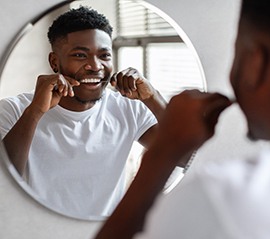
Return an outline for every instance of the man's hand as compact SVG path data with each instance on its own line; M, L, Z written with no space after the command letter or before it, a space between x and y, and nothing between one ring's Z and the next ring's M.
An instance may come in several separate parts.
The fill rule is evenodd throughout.
M155 90L147 79L144 78L142 74L135 69L130 67L129 68L114 74L111 78L111 85L117 89L122 95L131 99L138 99L142 101L146 100L153 96L155 94Z
M37 110L41 113L44 113L58 104L62 96L69 96L73 97L74 95L73 88L71 87L75 86L79 86L79 82L74 79L71 78L66 76L65 77L61 74L54 74L52 75L43 75L39 76L37 80L35 92L33 100L31 104L31 108L35 108Z
M187 150L187 153L200 147L208 139L213 136L216 123L221 112L231 104L228 98L218 93L203 93L197 90L188 90L190 91L185 91L178 95L173 97L167 106L165 111L163 120L160 123L157 144L168 152L172 158L178 158L183 155L183 149Z

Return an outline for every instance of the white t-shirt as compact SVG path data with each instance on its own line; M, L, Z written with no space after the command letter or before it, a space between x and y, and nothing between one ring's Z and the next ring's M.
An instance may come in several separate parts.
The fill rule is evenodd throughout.
M202 168L182 181L170 194L165 195L161 195L147 217L145 228L143 232L134 237L137 239L201 239L270 239L270 149L259 154L254 158L246 160L238 159L205 164Z
M122 97L119 93L106 89L102 99L95 104L91 109L81 112L75 112L64 109L58 105L50 110L41 118L34 136L29 155L28 166L28 183L39 196L55 208L66 213L85 218L92 218L96 216L109 216L125 192L125 165L133 142L139 139L146 130L158 122L150 110L141 102L137 100L132 100ZM6 99L0 101L0 129L1 139L8 132L20 117L27 105L29 105L33 97L33 93L29 93Z

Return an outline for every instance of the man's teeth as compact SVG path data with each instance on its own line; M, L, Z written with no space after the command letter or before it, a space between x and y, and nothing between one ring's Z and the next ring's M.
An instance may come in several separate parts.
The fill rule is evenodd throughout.
M91 78L89 79L84 79L79 82L83 83L98 83L102 80L98 79Z

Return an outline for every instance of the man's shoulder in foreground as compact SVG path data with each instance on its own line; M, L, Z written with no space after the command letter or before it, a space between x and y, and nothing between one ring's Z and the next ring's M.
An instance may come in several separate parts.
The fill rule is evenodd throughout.
M270 234L269 224L270 218L270 207L265 207L270 199L270 149L265 149L254 156L245 159L239 158L206 163L199 169L189 174L179 183L177 187L168 194L160 197L148 216L145 231L135 239L150 238L215 238L268 238L265 236Z

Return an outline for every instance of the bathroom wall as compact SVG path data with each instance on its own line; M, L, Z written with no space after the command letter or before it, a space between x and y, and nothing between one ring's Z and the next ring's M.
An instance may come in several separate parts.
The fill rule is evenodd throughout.
M148 2L158 7L173 18L182 28L190 38L200 58L205 71L209 91L218 91L226 94L230 96L231 92L228 79L229 75L229 70L232 62L235 34L236 32L240 0L203 0L148 0ZM47 209L35 201L22 190L10 175L1 159L0 166L0 238L6 239L19 238L23 239L34 238L66 238L89 238L99 226L99 223L82 221L65 217ZM231 156L239 155L243 152L247 153L257 149L244 139L246 128L245 121L237 106L225 111L217 127L217 135L211 140L203 146L195 160L194 168L199 168L201 164L206 160L215 160L226 155ZM9 46L10 42L28 21L53 5L62 2L58 0L35 1L37 0L14 0L1 2L0 15L1 22L0 27L1 42L0 47L0 55L3 62L7 50ZM239 130L239 134L235 133ZM16 65L14 69L16 72Z

